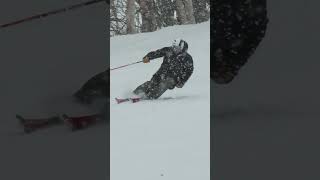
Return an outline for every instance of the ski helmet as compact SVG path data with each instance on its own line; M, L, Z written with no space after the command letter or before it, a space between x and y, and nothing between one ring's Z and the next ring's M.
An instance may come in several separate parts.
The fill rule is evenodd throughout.
M186 52L188 50L188 46L187 42L183 40L180 38L179 39L175 39L172 44L173 50L176 52Z

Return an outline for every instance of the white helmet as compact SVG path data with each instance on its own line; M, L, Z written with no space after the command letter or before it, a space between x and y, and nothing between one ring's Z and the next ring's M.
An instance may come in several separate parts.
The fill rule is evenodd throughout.
M175 39L172 44L172 47L174 51L178 53L181 52L186 52L188 50L188 46L187 42L183 40L180 38L179 39Z

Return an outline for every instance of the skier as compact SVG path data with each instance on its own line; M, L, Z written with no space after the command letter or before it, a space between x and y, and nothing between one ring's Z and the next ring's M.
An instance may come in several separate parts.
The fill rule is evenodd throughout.
M161 66L157 72L153 76L150 81L148 81L137 87L133 92L136 95L144 99L156 99L160 97L165 91L169 89L171 90L175 88L182 88L187 81L193 73L193 60L190 54L187 53L188 47L188 43L181 39L177 39L173 41L173 42L171 47L165 47L148 53L143 59L143 63L149 63L153 59L164 57Z
M109 95L110 91L109 86L109 70L106 70L97 74L91 78L76 92L73 95L78 101L87 104L89 104L98 99L109 99Z

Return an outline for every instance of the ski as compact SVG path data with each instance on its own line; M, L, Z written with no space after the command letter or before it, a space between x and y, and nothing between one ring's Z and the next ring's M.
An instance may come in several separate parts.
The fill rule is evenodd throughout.
M62 119L58 116L54 116L47 118L26 118L22 116L17 114L16 117L19 121L23 128L24 132L28 134L33 132L37 130L43 129L56 125L61 124L63 123Z
M83 116L68 116L67 114L63 114L62 116L65 124L73 131L83 129L88 127L94 124L96 124L97 120L102 116L100 114L96 114Z
M138 102L142 100L142 98L115 98L115 99L118 105L119 104L125 102L129 102L130 100L133 104L134 103Z
M130 98L121 98L123 99L119 98L115 98L115 99L118 105L119 104L125 102L130 101Z
M142 100L142 98L130 98L131 102L134 103L138 102Z
M24 133L29 134L38 130L45 129L53 126L60 125L66 125L73 131L83 129L88 127L96 123L100 118L103 119L103 115L99 114L88 115L82 116L69 116L66 114L61 115L63 116L54 116L46 118L26 118L22 116L17 114L16 117L19 121L19 122L23 129Z
M142 101L162 101L169 100L180 99L184 97L177 98L169 97L163 97L156 99L149 99L141 97L135 97L133 98L115 98L115 99L117 103L118 104L126 102L130 102L135 103Z

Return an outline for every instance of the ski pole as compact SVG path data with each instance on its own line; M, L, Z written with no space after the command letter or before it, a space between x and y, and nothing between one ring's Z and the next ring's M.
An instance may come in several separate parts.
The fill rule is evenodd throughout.
M143 62L143 60L135 62L129 64L123 65L115 68L111 68L110 71L118 69L132 65L137 64ZM155 60L153 59L149 61Z
M118 69L132 65L137 64L143 62L142 60L140 61L134 62L129 64L123 65L115 68L111 68L110 71Z
M28 17L18 20L4 24L0 25L0 29L15 25L29 21L46 17L60 13L70 11L68 10L73 10L90 5L104 1L108 3L108 1L104 0L93 0L89 1L73 5L63 8L51 11L44 13L39 14Z

